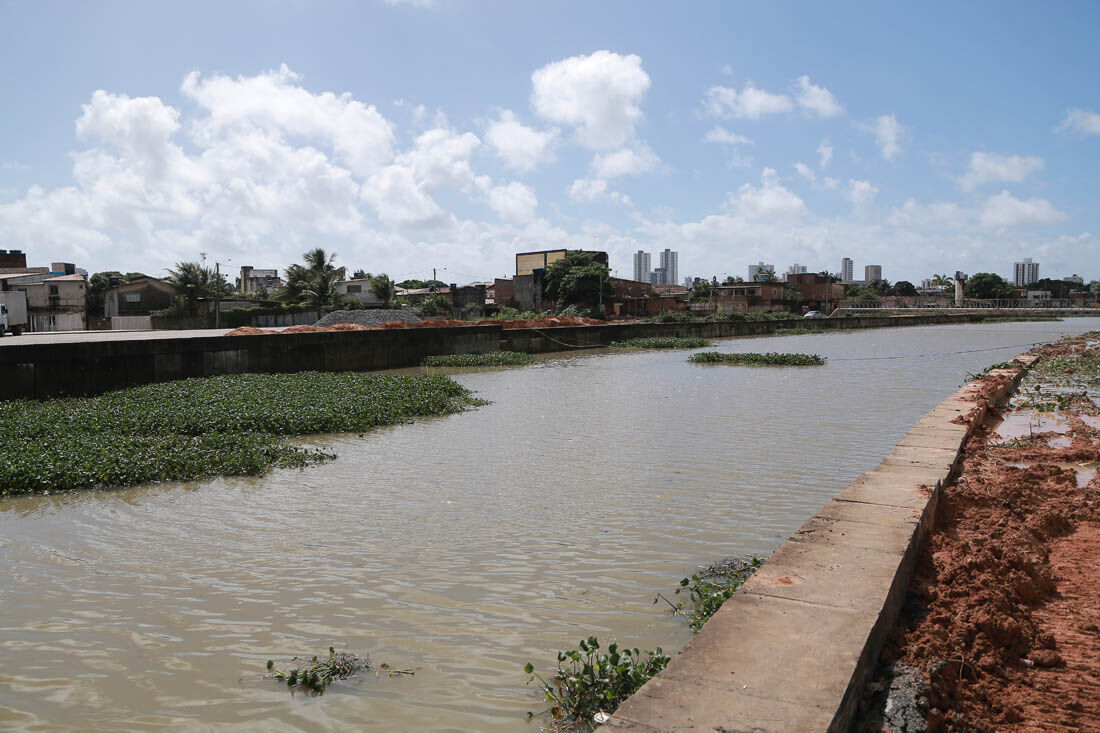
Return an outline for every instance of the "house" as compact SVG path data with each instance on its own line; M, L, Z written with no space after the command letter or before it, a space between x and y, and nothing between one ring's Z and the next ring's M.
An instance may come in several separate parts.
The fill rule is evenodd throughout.
M788 304L782 299L785 283L778 281L760 281L717 286L714 290L713 300L718 311L734 311L738 312L759 311L788 311Z
M86 330L85 305L86 282L83 275L74 273L72 264L54 263L55 272L42 268L21 268L36 270L32 272L0 273L0 291L23 291L26 296L29 331L35 332ZM55 274L64 272L69 268L69 274Z
M141 277L126 283L114 283L104 292L104 317L109 318L116 317L149 316L153 311L165 309L171 306L175 298L175 291L169 283L161 279L150 277Z
M810 307L827 313L845 297L845 285L833 282L829 276L816 273L787 273L787 283L796 290L803 301Z
M242 266L240 274L236 281L237 291L243 293L257 293L266 292L270 293L284 285L282 279L278 277L277 269L257 269L250 266Z
M370 285L370 278L353 278L351 279L338 281L336 285L338 295L359 301L367 308L382 308L386 304L372 292Z

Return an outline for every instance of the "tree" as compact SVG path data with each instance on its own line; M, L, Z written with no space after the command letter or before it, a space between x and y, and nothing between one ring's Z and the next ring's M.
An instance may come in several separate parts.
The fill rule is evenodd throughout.
M690 298L693 302L709 302L712 292L713 287L711 283L706 281L702 281L693 285Z
M201 299L210 299L216 296L225 297L233 294L234 288L228 284L224 275L216 274L213 269L196 262L177 262L174 270L169 268L166 280L175 290L177 298L176 307L179 312L188 315L195 315L197 311L197 302Z
M352 279L369 279L373 276L368 272L360 268L361 269L357 269L353 272Z
M943 289L954 286L954 282L953 278L946 274L934 274L931 280L931 286Z
M874 279L866 287L874 292L879 296L892 295L892 287L888 280L884 279Z
M411 279L397 283L397 286L405 289L417 289L435 287L447 287L446 283L438 280L431 279L427 280Z
M964 287L965 294L968 298L983 299L1010 299L1014 297L1014 288L1000 276L994 273L977 273L968 279Z
M722 284L725 285L731 285L745 282L741 276L727 276Z
M756 281L774 282L777 278L773 267L763 267L756 271L754 279Z
M783 287L782 295L782 299L787 306L791 311L795 311L803 300L801 292L791 284L785 283Z
M544 294L557 303L558 309L572 305L587 306L595 309L602 300L609 301L615 294L608 275L607 265L598 260L595 253L576 250L569 250L565 256L549 265L544 280Z
M897 295L900 296L912 297L917 295L917 291L914 285L908 281L903 280L896 282L894 288Z
M389 306L393 300L395 292L395 287L393 282L386 274L382 273L371 278L370 283L371 292L382 301L384 305Z
M817 273L821 276L825 277L829 279L829 283L836 283L841 281L841 277L835 273L831 273L826 270L819 273Z
M305 265L293 264L286 269L286 282L280 293L280 299L289 302L302 302L319 307L331 305L337 298L337 282L343 278L344 269L334 266L335 254L327 254L323 248L315 248L303 254Z

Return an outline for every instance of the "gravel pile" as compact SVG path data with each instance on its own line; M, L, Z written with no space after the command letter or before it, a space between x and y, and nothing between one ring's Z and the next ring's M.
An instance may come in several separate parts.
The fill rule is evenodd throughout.
M364 309L366 310L341 310L335 311L321 318L315 325L321 327L326 327L338 324L357 324L367 326L376 326L386 322L400 321L405 322L421 322L420 318L404 310Z

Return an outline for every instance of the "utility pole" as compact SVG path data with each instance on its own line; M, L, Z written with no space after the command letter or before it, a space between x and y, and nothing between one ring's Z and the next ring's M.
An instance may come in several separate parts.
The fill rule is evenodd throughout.
M220 262L216 262L215 273L215 328L220 328Z

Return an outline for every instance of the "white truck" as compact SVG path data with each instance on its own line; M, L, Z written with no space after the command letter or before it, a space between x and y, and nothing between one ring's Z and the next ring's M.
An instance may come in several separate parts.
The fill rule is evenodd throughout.
M26 293L22 291L11 291L7 292L0 292L0 338L9 332L16 336L21 335L28 323L26 297Z

